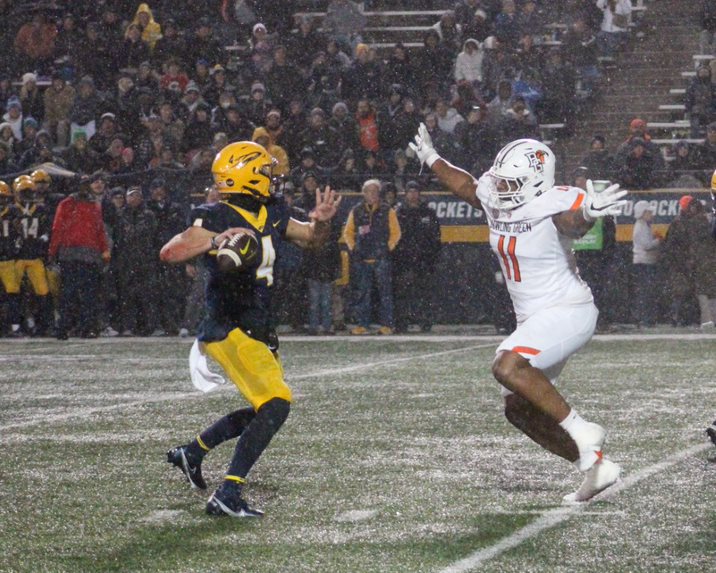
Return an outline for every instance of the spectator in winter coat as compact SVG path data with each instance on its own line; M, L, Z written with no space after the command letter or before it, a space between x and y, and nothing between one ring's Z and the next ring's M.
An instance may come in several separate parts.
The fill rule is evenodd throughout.
M454 79L457 83L466 82L477 88L480 87L482 80L482 63L484 54L481 49L480 43L475 38L468 38L463 45L463 49L457 56L455 63Z
M568 29L563 38L561 51L565 62L572 65L581 79L582 90L589 95L593 92L595 84L601 75L598 66L598 54L596 38L583 18L577 18Z
M77 93L69 116L71 124L71 134L78 130L84 131L89 141L96 131L96 120L99 116L102 103L102 99L97 93L92 78L85 76L78 82Z
M488 16L485 10L481 9L476 10L470 14L468 21L462 23L462 33L464 38L474 38L480 42L484 42L491 32L491 25L488 20Z
M154 48L156 43L162 36L162 32L160 24L155 21L153 14L147 3L141 3L138 7L133 19L131 23L138 26L141 31L141 39L148 46L150 53Z
M594 135L590 144L590 149L586 156L581 160L580 165L586 168L592 180L611 180L614 175L614 159L607 149L605 137L601 135Z
M397 333L406 332L410 324L418 324L423 332L429 331L433 323L432 309L435 286L433 280L441 244L440 225L435 211L420 199L420 185L415 181L411 181L406 184L404 201L398 206L396 213L401 232L401 238L392 255L394 271L395 327Z
M185 65L188 63L186 52L186 39L180 34L180 30L174 20L170 18L163 21L163 25L160 37L156 42L152 51L152 62L157 69L171 57L175 58ZM191 61L191 66L195 63Z
M670 224L665 238L661 247L661 262L664 268L665 275L668 279L667 286L671 307L671 320L673 326L685 326L690 322L686 311L690 302L695 296L695 272L696 262L693 258L694 252L691 247L690 226L689 220L691 216L690 204L695 199L690 195L683 195L679 201L679 213Z
M76 306L79 310L78 332L84 337L97 337L97 327L98 309L96 304L102 265L110 260L110 252L102 217L101 206L91 195L88 176L80 181L78 190L59 203L53 224L48 254L49 263L58 261L62 270L62 280L60 293L59 310L60 316L57 335L58 340L66 340L73 324L72 308Z
M18 142L22 141L23 135L22 129L24 120L22 106L20 100L15 95L7 101L7 110L2 117L3 125L7 124L12 131L14 142Z
M30 22L22 25L15 36L14 43L15 52L19 62L27 69L41 70L47 72L55 54L55 42L57 35L57 28L53 22L48 21L44 11L37 11Z
M716 4L711 0L701 0L700 19L701 31L699 37L700 54L714 54L714 49L716 38Z
M351 266L351 280L356 297L355 304L355 317L358 324L350 333L354 335L368 335L371 321L371 294L374 286L378 289L380 300L380 326L378 333L384 335L392 335L394 326L393 315L392 272L390 255L400 240L400 227L394 210L380 200L381 182L375 178L365 181L362 188L364 200L351 210L343 231L343 237L350 252Z
M686 140L681 140L674 143L672 154L673 159L668 165L669 174L668 179L668 187L675 188L703 188L703 182L700 178L699 167L699 159L695 150Z
M80 50L77 55L78 76L91 78L102 91L109 88L117 71L117 62L114 55L121 45L122 40L113 41L114 34L100 36L100 27L94 22L88 22L85 29L84 45L92 46L92 49ZM74 87L79 91L79 84Z
M348 53L352 53L356 45L362 41L361 34L366 24L366 19L359 5L355 2L351 0L332 0L328 5L326 15L323 21L323 27L329 36L337 41L344 51Z
M464 118L458 113L456 109L450 106L447 101L443 99L439 99L436 103L435 108L435 112L438 124L441 130L448 134L452 135L455 131L457 125L464 122Z
M256 127L252 135L252 140L265 148L268 152L276 161L272 172L274 176L288 176L290 171L289 159L287 153L281 146L271 143L268 131L263 127Z
M83 174L88 174L94 172L99 166L101 156L89 147L86 134L82 131L78 130L73 133L71 144L64 153L65 166L72 171Z
M626 156L617 156L615 166L616 176L621 185L629 189L648 189L653 187L660 179L663 174L659 173L661 155L658 151L659 157L655 157L653 153L647 146L645 141L640 138L634 138L631 143L631 152Z
M647 125L646 121L640 118L633 118L629 125L629 133L626 139L617 149L615 156L615 161L619 162L623 160L626 156L630 154L633 148L633 143L636 138L642 142L645 147L651 154L658 164L659 169L663 169L663 158L657 145L652 142L652 138L647 129Z
M119 69L123 69L128 68L136 70L142 62L150 60L150 50L147 44L141 39L142 30L137 24L129 24L125 33L125 38L121 49L116 54L116 61Z
M368 45L360 43L356 46L355 53L355 59L350 68L344 72L342 80L342 93L348 96L351 102L355 102L361 97L367 97L372 100L379 100L383 93L383 70L381 62L376 57L375 51L371 49Z
M398 42L393 48L385 64L383 75L385 83L389 85L397 84L403 86L407 95L413 95L415 91L415 81L412 62L408 51L402 43Z
M61 147L65 146L69 143L70 122L69 118L76 95L75 89L70 85L66 83L63 77L59 74L54 74L52 78L52 83L45 91L43 96L45 113L44 122L44 128L53 136L53 140Z
M158 326L162 332L171 335L178 335L183 314L186 296L187 283L185 270L182 265L174 265L158 261L156 269L157 273L156 280L158 291L162 297L162 302L157 306ZM166 181L160 178L156 178L150 182L150 191L151 197L147 204L148 209L153 213L156 221L156 252L174 236L184 230L186 215L183 208L177 203L171 201Z
M716 321L716 242L712 235L711 224L706 214L703 204L697 199L693 199L688 206L690 216L688 220L689 244L694 264L694 274L695 292L699 304L701 328L712 330Z
M399 135L398 126L400 121L400 117L404 111L402 100L404 92L403 87L397 84L390 86L388 101L382 104L378 110L377 119L379 142L379 148L388 153L400 148L405 148L406 143L398 139Z
M435 30L438 34L442 43L453 53L460 48L462 36L462 27L457 23L454 11L447 9L441 16L439 21L430 28Z
M338 148L340 142L337 132L327 124L326 113L320 108L314 108L310 114L308 127L299 135L302 147L310 147L315 154L317 163L323 166L328 167L334 166L337 162L342 150Z
M603 11L603 17L597 37L600 52L603 56L612 57L620 50L626 40L632 9L631 0L597 0L597 7Z
M157 224L155 214L145 207L141 189L137 186L126 189L126 206L121 212L114 231L113 266L118 278L122 336L131 336L140 332L144 334L153 334L157 323L156 305L157 301L156 281L158 260L157 253Z
M635 294L635 314L639 326L653 326L656 321L656 292L657 264L662 238L651 229L655 209L646 201L638 201L634 207L635 222L633 236L633 271Z
M183 150L188 152L195 151L201 148L209 146L212 142L213 137L213 133L210 121L210 109L207 103L200 103L191 115L186 128L182 142L182 146Z
M716 86L712 83L711 68L707 65L702 65L698 68L696 77L693 78L686 90L685 99L685 107L688 114L691 126L691 138L699 138L704 136L706 127L714 118L716 111Z
M332 305L333 283L338 278L341 264L339 242L341 231L341 224L335 218L330 222L331 227L329 236L320 247L303 250L302 273L307 281L308 293L308 314L309 334L333 334L332 324L333 320ZM315 191L318 184L305 185L311 178L305 176L301 194L296 201L296 206L300 208L309 215L315 206Z
M37 76L33 73L29 72L22 75L22 86L19 95L23 110L23 115L32 117L37 120L39 124L42 124L45 112L43 96L37 85Z
M530 110L522 96L513 96L511 107L505 112L500 125L502 144L519 139L526 138L539 139L538 124L536 117Z
M517 12L515 0L502 0L502 11L495 17L494 27L495 35L500 42L511 48L515 49L520 37L520 29L517 20Z
M459 142L462 153L461 165L476 177L480 176L491 167L494 158L499 148L499 134L492 126L487 119L487 111L481 106L475 106L468 112L466 121L458 124L455 130L455 135Z
M413 59L415 83L416 90L427 98L439 96L445 88L445 86L449 86L454 56L450 49L442 42L437 31L430 29L424 33L423 39L424 47L416 53Z

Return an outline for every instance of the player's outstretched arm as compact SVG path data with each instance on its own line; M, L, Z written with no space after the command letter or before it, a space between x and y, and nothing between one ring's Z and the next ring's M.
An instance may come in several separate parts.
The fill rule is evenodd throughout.
M620 189L618 184L612 185L598 194L594 189L592 181L588 180L586 186L586 196L581 208L574 211L567 211L559 213L553 216L553 221L559 232L567 237L580 238L592 227L595 221L599 218L621 214L622 210L627 201L623 198L628 192Z
M471 174L441 158L433 146L430 135L424 123L421 123L414 143L409 143L409 147L414 151L421 162L425 164L438 176L439 180L459 198L476 208L481 209L481 204L476 195L477 182Z
M160 255L160 260L167 263L181 263L212 250L217 249L220 244L226 239L230 238L237 234L254 234L251 230L244 228L230 228L218 234L198 226L191 226L181 233L176 235L161 248Z
M286 232L286 238L302 247L315 248L320 246L329 238L331 226L330 222L336 213L342 197L327 185L323 193L317 188L316 193L316 204L313 210L309 213L311 223L303 223L291 218L288 224Z

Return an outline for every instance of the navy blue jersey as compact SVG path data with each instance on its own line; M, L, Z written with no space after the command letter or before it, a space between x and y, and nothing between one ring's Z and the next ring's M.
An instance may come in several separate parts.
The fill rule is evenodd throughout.
M43 259L46 257L49 244L49 237L51 229L51 224L46 207L40 204L21 205L16 203L16 207L19 214L20 229L22 234L22 240L20 250L18 254L18 259L24 260Z
M0 206L0 261L16 260L20 242L20 235L18 227L18 220L19 214L15 205L8 205L4 206Z
M213 232L220 233L232 227L247 228L253 230L260 246L256 262L252 268L235 272L221 273L217 267L215 252L205 254L205 262L209 277L206 288L206 315L199 332L198 339L207 342L224 339L232 329L239 327L252 337L272 345L275 339L271 313L271 296L274 277L273 271L279 244L284 238L290 216L287 206L281 200L261 207L257 215L225 202L202 205L191 211L189 225L202 227Z

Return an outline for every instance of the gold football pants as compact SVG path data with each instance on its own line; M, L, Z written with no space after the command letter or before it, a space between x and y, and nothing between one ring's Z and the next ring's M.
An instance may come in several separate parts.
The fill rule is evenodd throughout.
M265 403L274 398L280 398L290 402L292 398L291 391L283 378L283 370L278 354L272 353L265 344L254 339L245 334L241 329L236 328L223 340L214 342L204 343L205 352L219 363L231 380L242 394L252 405L256 411Z
M9 261L0 261L0 280L6 293L9 294L19 294L20 290L20 278L17 273L15 266L16 266L16 261L13 260Z
M26 273L32 286L34 293L39 296L45 296L49 293L49 289L44 262L40 259L35 259L31 260L19 260L15 261L15 268L18 282L22 283L22 278Z

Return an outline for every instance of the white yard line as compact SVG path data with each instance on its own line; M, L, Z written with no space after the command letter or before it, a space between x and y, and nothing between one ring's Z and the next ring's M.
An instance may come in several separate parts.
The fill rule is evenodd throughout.
M593 502L610 499L620 492L633 486L659 472L665 470L687 458L711 448L712 444L701 444L676 453L627 477L604 492L595 497L592 501L582 504L555 508L544 512L540 518L491 546L481 549L443 569L438 573L464 573L475 570L488 561L520 545L526 541L562 523L579 514L586 514L586 509L590 507Z
M45 425L55 422L60 422L79 417L87 417L97 414L146 405L146 404L180 400L186 398L195 398L201 395L197 390L193 392L156 394L140 400L105 406L90 408L81 408L61 414L48 414L36 419L7 424L0 427L0 432L35 426L40 424ZM289 381L339 375L347 373L400 363L426 359L451 354L492 347L494 343L489 343L430 353L413 355L367 363L323 370L287 377ZM147 359L148 363L153 359ZM232 387L228 383L227 388ZM187 382L189 377L187 371Z
M467 351L487 348L497 346L493 342L487 344L483 344L423 354L383 360L370 363L359 364L340 368L328 369L300 375L296 375L288 377L288 381L331 375L338 375L355 371L368 369L376 367L414 361L417 359L422 359L438 357Z

